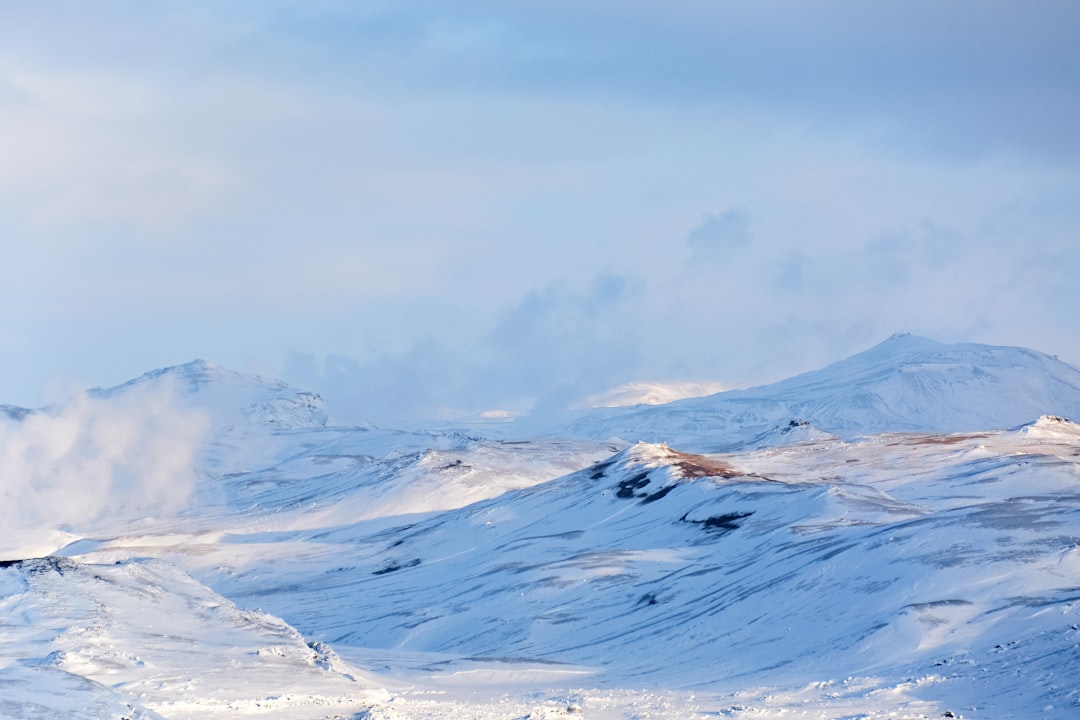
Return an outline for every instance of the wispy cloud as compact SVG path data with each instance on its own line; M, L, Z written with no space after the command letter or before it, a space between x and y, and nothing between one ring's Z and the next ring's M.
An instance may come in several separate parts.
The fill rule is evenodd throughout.
M363 358L337 354L321 357L296 352L283 370L296 383L315 387L328 398L331 411L340 419L365 419L394 424L472 417L491 411L526 412L534 423L546 422L586 395L635 376L641 361L641 339L634 312L647 291L642 280L613 275L600 275L584 288L559 281L527 293L505 310L481 340L464 337L462 341L426 339L399 353L382 353Z
M725 261L730 260L750 243L751 236L749 215L745 208L736 207L727 209L721 212L707 215L704 220L688 234L687 243L691 251L691 261Z

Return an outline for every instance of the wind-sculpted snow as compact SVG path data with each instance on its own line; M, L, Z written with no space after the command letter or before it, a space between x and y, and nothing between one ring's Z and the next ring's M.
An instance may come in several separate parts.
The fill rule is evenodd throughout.
M413 720L421 718L932 718L1073 718L1080 712L1080 427L1067 419L1068 373L1040 355L1029 365L1011 349L949 348L900 337L842 367L792 381L781 399L747 397L716 403L713 414L681 404L660 408L693 446L722 445L724 453L693 454L681 446L581 439L489 440L471 433L332 426L293 404L303 393L199 362L150 374L126 387L95 393L94 402L128 402L136 388L179 381L186 406L209 414L210 444L194 455L198 480L183 511L37 528L53 535L53 556L0 558L0 717L206 718L243 716ZM909 431L898 395L863 403L869 389L941 364L973 361L971 353L998 363L993 397L971 412L985 413L1022 390L1000 390L1015 380L1037 405L1063 403L1017 422L1011 411L984 425L955 432ZM922 396L926 424L959 417L951 403L964 394L962 375ZM834 412L888 429L859 439L828 421ZM891 344L898 358L891 372L885 357ZM9 420L16 428L44 410Z
M10 717L68 718L75 717L113 718L214 717L259 706L262 717L291 717L318 708L357 712L379 697L370 679L322 646L308 644L298 632L280 620L260 612L241 609L173 567L154 560L85 565L62 557L7 562L0 566L0 609L3 619L4 652L0 657L0 715ZM18 693L5 688L8 683L18 686Z
M829 366L775 384L631 410L599 409L581 413L563 432L572 436L668 442L681 448L708 452L730 449L798 418L821 430L849 438L885 432L955 432L1010 428L1046 414L1080 418L1080 371L1045 354L1026 349L969 344L946 345L910 335L895 335L874 348Z
M1076 705L1075 689L1065 686L1080 663L1080 475L1076 446L1028 439L1022 432L949 437L896 435L855 443L810 444L733 456L701 457L643 444L576 474L456 510L368 533L363 523L322 533L317 541L340 546L334 565L294 567L288 588L260 581L259 570L219 580L225 594L275 611L347 655L350 647L382 647L483 658L513 658L596 667L604 673L596 682L650 683L679 688L801 683L860 674L909 675L967 659L975 670L1000 658L1003 648L1029 647L1034 655L1017 652L1016 672L1056 675L1058 688L1020 687L1014 702ZM949 689L986 705L976 671ZM1023 664L1053 652L1051 663Z
M904 690L905 702L947 700L990 709L992 717L1023 717L1019 708L1058 707L1062 718L1080 706L1070 680L1080 662L1080 448L1077 442L1025 429L949 436L890 434L855 443L830 440L716 456L689 455L663 446L639 445L572 474L450 511L221 538L210 549L188 556L189 548L158 549L241 606L264 608L358 663L372 661L373 647L432 659L418 666L425 673L458 673L499 664L552 679L610 687L658 686L676 690L728 694L750 686L802 687L854 677L933 678ZM217 564L237 544L254 543L261 549L229 569ZM100 544L88 557L121 557L130 539ZM987 668L1010 677L1007 695L984 677ZM1077 428L1048 418L1031 427L1050 425L1067 434Z

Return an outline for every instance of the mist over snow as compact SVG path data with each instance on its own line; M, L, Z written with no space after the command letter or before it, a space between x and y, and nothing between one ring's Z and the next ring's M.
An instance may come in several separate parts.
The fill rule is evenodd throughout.
M209 419L204 412L181 403L177 389L166 383L110 398L81 393L57 405L28 413L20 419L0 416L0 466L4 475L0 491L0 559L41 555L56 549L63 533L82 533L143 517L166 517L185 509L197 482L197 460L205 442Z
M460 343L433 339L420 342L400 354L378 352L365 360L336 355L321 359L309 354L293 353L284 372L296 385L315 388L328 398L329 410L337 419L403 425L474 418L484 413L503 411L540 425L556 421L570 407L588 394L609 389L615 381L632 380L642 361L636 338L637 316L645 290L643 282L602 274L582 290L560 281L528 294L506 309L483 338L463 349Z

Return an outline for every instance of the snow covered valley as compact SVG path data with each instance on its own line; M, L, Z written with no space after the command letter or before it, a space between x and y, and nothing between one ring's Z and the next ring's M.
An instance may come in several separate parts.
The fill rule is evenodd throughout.
M646 407L589 410L539 438L482 437L468 430L401 431L330 425L315 395L197 361L90 394L74 408L7 409L0 440L6 473L0 544L0 717L21 718L679 718L1080 718L1080 427L1064 418L1080 416L1080 371L1033 351L972 345L948 346L899 335L861 355L777 385ZM53 486L42 473L93 485ZM66 493L85 513L58 502ZM119 436L127 453L111 452Z

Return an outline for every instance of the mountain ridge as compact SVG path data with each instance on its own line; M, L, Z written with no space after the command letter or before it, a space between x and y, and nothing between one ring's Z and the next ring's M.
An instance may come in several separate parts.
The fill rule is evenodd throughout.
M580 412L567 426L564 432L598 438L617 437L626 440L666 441L696 451L711 451L734 446L795 420L807 421L820 431L848 438L884 432L954 432L1010 428L1046 415L1080 417L1080 370L1043 353L1025 348L965 343L948 345L910 334L895 334L873 347L832 364L775 383L659 405L620 411L607 409Z
M232 370L202 359L196 359L188 362L149 371L138 377L116 386L90 389L87 393L94 397L106 398L153 386L175 383L182 397L193 404L207 406L218 412L230 409L257 423L280 429L319 427L327 425L328 421L323 399L318 393L293 388L284 381Z

